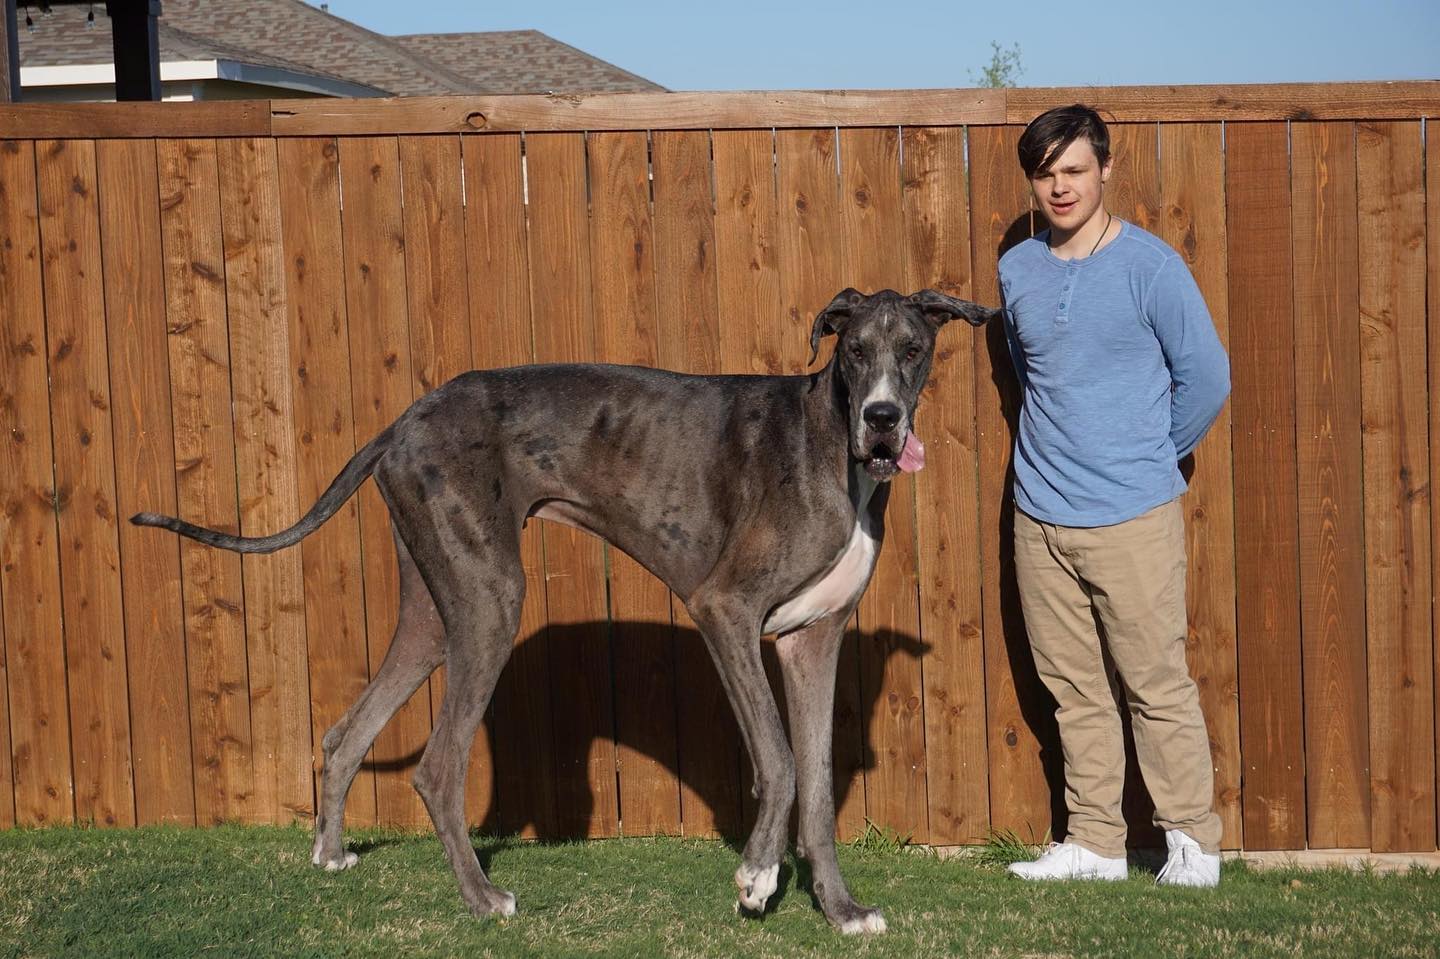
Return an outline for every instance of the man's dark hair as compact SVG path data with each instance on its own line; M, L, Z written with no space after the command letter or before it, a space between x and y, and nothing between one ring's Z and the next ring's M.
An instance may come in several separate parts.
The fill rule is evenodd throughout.
M1093 146L1099 164L1103 167L1110 157L1110 142L1108 128L1096 111L1081 103L1049 110L1031 121L1020 138L1017 149L1020 164L1028 179L1046 172L1059 156L1075 141L1084 138Z

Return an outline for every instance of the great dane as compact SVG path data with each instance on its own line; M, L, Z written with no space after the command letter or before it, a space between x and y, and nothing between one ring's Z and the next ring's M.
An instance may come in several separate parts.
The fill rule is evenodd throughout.
M812 374L696 376L636 367L597 365L541 365L465 373L420 399L353 457L305 516L287 530L264 537L233 536L148 512L131 519L239 553L269 552L297 543L333 514L372 475L390 511L400 570L399 622L385 660L369 686L323 739L323 776L312 862L332 871L355 864L341 837L345 797L364 756L386 722L439 664L447 666L444 705L413 777L470 908L476 915L514 913L515 897L490 883L468 839L463 792L471 745L517 632L525 586L519 551L521 529L530 516L564 523L603 537L655 573L685 604L716 663L752 761L758 813L735 877L742 909L760 914L777 887L792 802L799 797L798 851L811 863L814 894L829 922L846 933L884 931L882 913L855 903L841 876L835 854L831 759L833 697L842 633L870 578L880 546L890 478L923 465L923 447L912 431L916 406L928 375L938 330L956 316L978 327L997 312L928 289L906 296L887 290L868 296L847 288L816 316L811 333L812 364L823 336L838 335L827 365ZM788 702L792 752L762 665L761 634L775 634Z

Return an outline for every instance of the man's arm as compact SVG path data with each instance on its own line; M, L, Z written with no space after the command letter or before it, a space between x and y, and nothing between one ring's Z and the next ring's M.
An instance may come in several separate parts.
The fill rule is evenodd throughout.
M1197 284L1179 256L1168 259L1157 274L1148 293L1146 313L1164 354L1172 379L1171 416L1171 437L1178 459L1187 456L1201 440L1221 410L1230 391L1229 362Z

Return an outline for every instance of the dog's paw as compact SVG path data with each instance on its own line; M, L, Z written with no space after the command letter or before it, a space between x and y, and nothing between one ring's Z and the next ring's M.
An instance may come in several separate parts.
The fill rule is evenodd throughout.
M472 901L471 912L478 918L484 918L492 916L503 918L513 916L516 911L516 898L513 893L502 889L494 888L480 894L476 900Z
M325 870L331 872L343 871L354 866L358 863L358 854L351 852L346 852L339 858L330 860L324 863Z
M779 863L771 866L759 869L742 864L735 874L735 882L740 891L737 909L743 909L753 913L763 913L769 898L778 888Z
M860 911L855 915L844 920L838 926L841 932L846 935L873 934L883 933L887 931L887 927L884 917L879 909L868 909Z

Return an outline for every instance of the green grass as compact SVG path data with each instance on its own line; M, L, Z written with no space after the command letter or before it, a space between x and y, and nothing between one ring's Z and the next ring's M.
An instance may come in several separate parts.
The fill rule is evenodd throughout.
M1435 956L1440 948L1440 873L1417 870L1398 876L1346 872L1254 871L1227 862L1219 891L1159 888L1139 869L1124 883L1031 885L1007 877L996 857L981 853L949 859L919 853L891 835L840 847L841 862L858 899L885 907L889 934L850 940L831 931L814 907L804 870L788 859L771 910L762 920L744 920L733 911L736 853L723 843L673 839L544 844L475 838L475 846L496 882L518 894L520 913L508 920L475 920L462 907L453 878L434 837L377 831L359 831L347 839L362 861L350 872L326 874L309 866L309 834L299 828L227 827L208 829L99 830L70 828L0 832L0 956L669 956L686 957L975 956L979 957L1160 956Z

